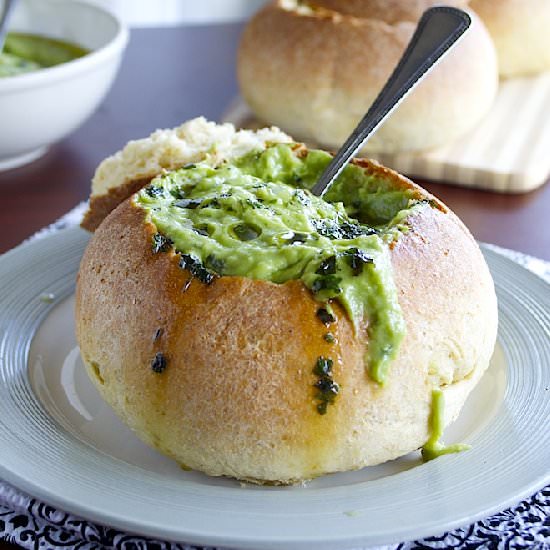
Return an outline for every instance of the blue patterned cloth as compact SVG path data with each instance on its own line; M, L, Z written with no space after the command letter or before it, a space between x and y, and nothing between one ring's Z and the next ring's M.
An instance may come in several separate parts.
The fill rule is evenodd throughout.
M67 548L87 550L113 549L122 550L199 550L198 547L158 541L122 533L110 528L91 523L55 509L20 492L0 481L0 533L0 537L30 549L52 549ZM512 550L529 549L550 549L550 486L516 506L470 526L435 537L384 547L384 550L442 549L508 549Z
M0 539L15 543L27 549L55 550L65 548L88 550L114 549L127 550L215 550L209 547L200 547L159 541L123 533L111 528L95 524L54 508L23 493L0 479ZM514 507L471 525L441 535L370 550L399 550L432 549L491 550L495 549L518 550L523 549L550 550L550 485ZM550 282L550 263L520 253L492 247L497 251L520 263ZM78 224L86 204L81 204L53 225L36 234L33 238L38 238L61 228Z

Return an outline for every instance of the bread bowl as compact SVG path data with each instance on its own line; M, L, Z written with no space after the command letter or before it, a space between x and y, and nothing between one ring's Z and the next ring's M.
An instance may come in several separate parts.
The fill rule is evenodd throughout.
M363 116L392 72L411 37L423 11L438 2L434 0L393 0L389 2L378 0L312 0L305 2L294 0L277 0L269 3L248 23L242 36L238 58L238 78L242 95L260 121L277 125L297 139L334 149L340 146ZM492 105L498 86L498 68L493 44L484 24L472 13L472 26L461 41L402 104L369 141L363 151L369 153L425 150L451 142L475 127ZM466 2L455 0L448 4L465 7Z
M456 417L467 396L488 365L496 336L496 301L491 276L476 243L458 218L444 205L408 179L369 160L355 160L323 202L306 191L331 157L327 153L309 150L275 130L239 135L227 124L221 128L200 118L179 129L182 137L192 128L204 137L200 152L187 143L177 148L179 169L157 171L160 136L128 146L141 152L141 190L125 199L98 224L81 262L76 291L76 330L83 360L94 384L119 416L143 440L189 469L261 483L289 484L328 473L379 464L425 446L427 456L447 451L436 444L437 432ZM114 197L114 187L134 189L124 175L136 173L135 157L127 149L105 161L96 174L96 198ZM364 224L349 216L335 198L343 198ZM120 175L104 182L103 173ZM249 143L248 153L235 144ZM217 141L224 132L224 145Z
M530 75L550 70L550 38L548 32L550 24L550 3L546 0L472 0L470 6L481 18L487 27L495 44L498 57L500 76L507 77Z

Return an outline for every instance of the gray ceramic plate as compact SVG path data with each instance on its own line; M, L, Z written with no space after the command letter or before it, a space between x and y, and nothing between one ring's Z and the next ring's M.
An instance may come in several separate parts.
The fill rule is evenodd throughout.
M489 249L484 251L495 280L499 300L500 318L498 345L489 370L469 398L462 415L445 433L446 442L463 441L473 445L470 451L422 464L415 453L378 467L323 477L305 486L286 488L243 487L237 482L181 471L173 462L145 446L112 414L83 373L74 335L72 295L79 261L88 237L79 229L68 229L16 249L0 258L0 476L22 489L58 507L93 520L135 533L194 543L249 548L332 548L390 543L440 533L501 510L534 492L549 481L550 433L548 429L550 373L550 286L528 271Z

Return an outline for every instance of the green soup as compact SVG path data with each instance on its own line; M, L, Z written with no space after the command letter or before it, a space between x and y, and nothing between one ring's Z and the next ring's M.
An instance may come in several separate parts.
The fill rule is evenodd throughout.
M217 275L236 275L280 283L299 278L319 301L325 303L336 300L342 304L357 330L364 320L368 320L369 345L366 360L371 377L383 385L388 366L396 354L405 329L391 268L389 245L404 227L401 222L412 209L426 207L426 203L416 198L413 190L394 191L384 180L368 175L358 166L348 165L324 200L308 192L332 157L328 153L313 150L304 156L296 155L291 144L277 144L216 168L203 163L192 164L156 178L133 198L136 204L146 210L148 219L155 224L158 232L152 243L153 251L160 252L173 246L181 255L181 265L207 284Z
M13 32L8 34L0 57L0 77L7 77L34 71L44 68L61 64L82 57L90 51L73 43L37 35Z

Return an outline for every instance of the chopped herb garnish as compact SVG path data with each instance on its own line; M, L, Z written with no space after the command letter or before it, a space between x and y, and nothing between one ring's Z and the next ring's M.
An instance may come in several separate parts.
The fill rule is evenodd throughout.
M322 220L316 219L311 221L316 231L321 235L330 238L334 239L339 238L337 235L338 227L337 223L333 220Z
M162 186L158 186L153 184L149 184L149 185L145 187L145 192L149 197L154 198L164 196L164 189Z
M356 248L351 248L343 253L346 258L349 265L352 269L353 273L355 276L359 275L362 271L365 264L373 264L375 260L364 251Z
M163 332L163 330L162 328L158 328L155 332L153 339L153 342L157 341L159 339Z
M171 196L176 199L183 199L185 195L183 189L180 187L174 187L169 190Z
M335 338L332 333L328 332L330 333L326 333L323 337L325 341L329 343L333 343L335 342Z
M215 197L214 198L203 201L202 209L203 208L212 208L216 209L220 208L220 204L218 199L219 198Z
M316 313L317 317L326 325L328 325L335 322L335 317L324 308L319 308Z
M248 224L242 223L244 224L238 224L233 227L233 231L238 238L242 241L249 241L254 239L259 236L261 231L257 228Z
M173 244L173 241L160 233L153 234L152 243L152 249L153 253L166 252L170 249Z
M180 265L181 268L186 269L195 277L200 281L205 284L210 284L215 279L215 275L206 269L202 264L199 259L191 255L185 254L181 254Z
M202 225L198 226L194 226L193 229L197 234L204 236L209 236L208 230L206 225Z
M290 240L290 244L297 243L305 243L308 239L308 235L304 233L294 233L294 235Z
M336 273L336 256L333 255L329 257L322 261L315 273L321 275L332 275Z
M339 222L339 220L330 219L324 220L311 220L317 232L321 235L331 239L352 239L362 235L371 235L376 233L376 230L367 226L352 223L347 221Z
M305 191L301 189L297 189L294 193L294 197L296 198L298 202L305 206L310 206L311 204L311 200L310 198ZM302 179L302 178L297 177L295 181L297 182L295 183L301 183Z
M161 352L157 352L154 358L151 362L151 368L154 372L159 374L163 372L166 368L167 364L166 359L162 353Z
M338 383L336 383L327 376L326 376L319 379L314 385L315 387L319 389L327 401L332 402L337 394L339 389Z
M202 205L202 199L181 199L174 202L173 205L179 208L194 209Z
M340 225L340 229L342 233L342 239L352 239L357 237L361 235L371 235L376 233L375 229L368 227L364 225L355 224L345 221Z
M317 405L317 411L322 415L327 414L328 405L333 403L340 389L338 384L332 379L333 373L333 361L334 360L320 356L317 360L316 364L312 372L319 378L313 385L316 389L316 399L320 401Z
M205 265L210 269L215 272L219 275L223 274L225 263L223 260L218 258L211 253L205 260Z
M341 278L333 275L329 275L320 277L314 280L311 289L313 293L318 293L322 291L329 291L334 294L339 294L342 290L339 285L342 280Z
M333 359L327 358L320 356L317 360L316 364L313 370L313 373L321 377L328 376L332 376Z
M245 199L245 203L250 206L254 209L257 209L264 208L264 206L265 205L261 204L260 199L256 200L250 199L246 198L248 199Z
M327 412L328 407L328 403L327 401L323 401L316 406L317 410L320 415L325 415Z
M432 208L438 209L440 208L436 200L432 199L421 199L423 200L419 200L417 204L426 204L430 206Z

